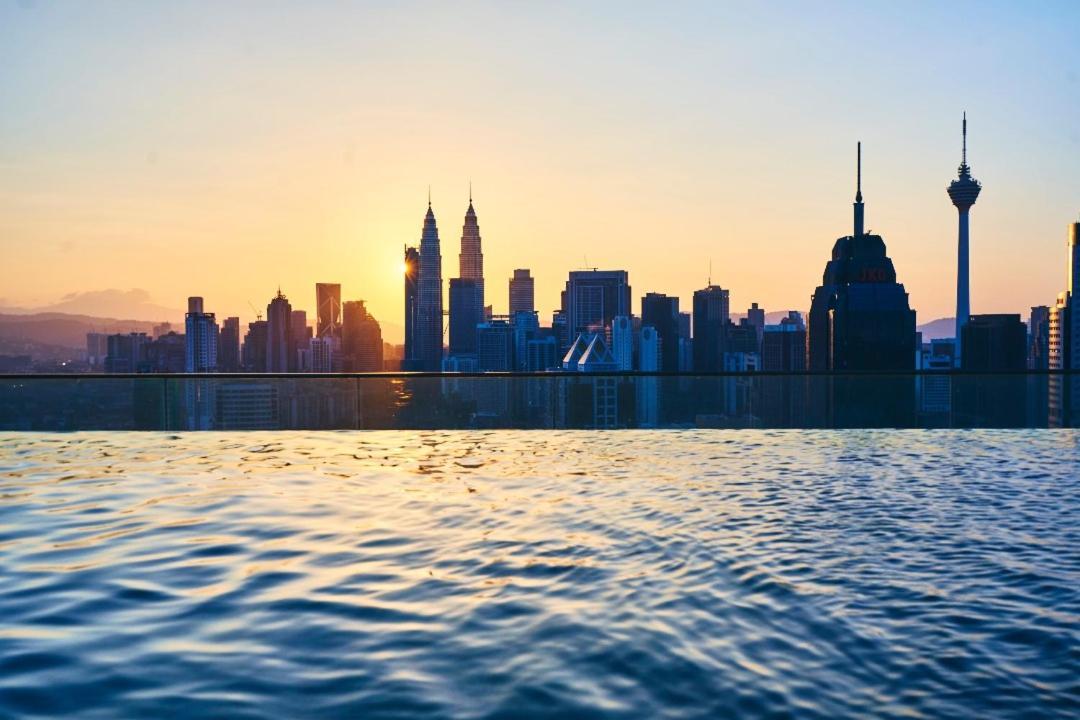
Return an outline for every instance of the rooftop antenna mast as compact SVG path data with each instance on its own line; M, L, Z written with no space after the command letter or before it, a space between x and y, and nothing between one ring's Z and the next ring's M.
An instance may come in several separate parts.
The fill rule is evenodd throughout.
M861 190L861 141L857 143L857 188L854 205L854 236L857 238L863 236L864 222L864 208Z

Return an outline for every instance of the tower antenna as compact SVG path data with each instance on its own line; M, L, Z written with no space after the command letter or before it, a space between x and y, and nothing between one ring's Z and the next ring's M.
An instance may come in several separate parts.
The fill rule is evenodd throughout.
M966 115L966 111L963 112L962 129L962 164L966 166L966 136L967 130Z
M861 191L861 140L857 144L857 188L854 206L854 237L861 237L863 234L864 218L864 212L863 199Z
M862 202L861 185L861 140L857 144L857 185L856 202Z
M431 207L431 187L429 183L428 192L428 200L429 210Z
M711 279L712 261L710 257L709 262L709 270L707 282L707 286L712 286Z

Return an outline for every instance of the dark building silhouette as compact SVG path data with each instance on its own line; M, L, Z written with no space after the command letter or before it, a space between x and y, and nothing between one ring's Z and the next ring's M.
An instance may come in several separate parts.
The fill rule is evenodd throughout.
M1049 368L1049 328L1050 310L1049 306L1032 306L1028 326L1028 369L1045 370Z
M806 369L806 330L801 318L797 312L792 311L788 317L782 319L778 325L764 325L762 337L762 371L800 372Z
M363 300L343 302L343 338L342 343L346 369L352 372L381 372L383 368L383 344L380 324L367 310Z
M808 368L819 371L880 371L913 370L915 361L915 312L910 307L905 287L897 281L896 273L881 236L864 233L860 167L854 211L854 235L839 238L834 245L831 258L824 271L822 283L813 294L808 327Z
M267 364L268 323L264 319L249 323L241 351L241 357L244 370L251 372L266 372Z
M693 300L693 368L695 372L718 372L723 366L723 356L724 332L729 320L729 291L714 284L694 292Z
M679 368L679 298L659 293L648 293L641 299L641 326L651 326L656 330L660 343L660 369L666 372L677 372Z
M956 323L956 339L961 338L963 328L970 316L969 277L969 211L976 201L981 189L980 183L973 178L966 160L966 134L967 126L965 113L963 117L962 132L962 161L958 171L958 178L950 183L947 191L951 200L958 210L958 245ZM961 364L963 352L962 347L958 347L958 355L955 359L957 365Z
M184 335L169 331L146 345L146 367L140 369L148 372L163 373L186 373L186 363L187 349Z
M147 356L147 347L151 341L150 337L145 333L133 333L109 335L107 339L107 352L104 362L104 372L109 373L130 373L139 372L141 367L145 364Z
M631 315L631 289L626 271L583 270L570 272L562 298L561 310L566 321L565 337L567 343L582 333L601 333L609 335L613 319L618 315Z
M402 370L415 370L418 366L418 348L416 340L418 304L418 286L420 263L419 251L414 247L405 246L403 267L404 273L404 301L405 315L404 320L405 336L402 360Z
M765 310L759 307L757 303L753 303L747 311L746 319L749 324L756 328L758 339L759 346L762 342L765 323Z
M1026 369L1026 360L1027 332L1019 314L989 314L987 315L972 315L962 328L961 345L961 368L967 371L993 372L1002 371L1020 371Z
M820 286L814 291L808 322L808 369L815 371L860 372L914 370L916 355L916 313L911 309L905 287L897 281L896 273L881 236L864 232L864 209L861 190L861 143L857 165L857 189L854 207L854 230L852 235L839 238L835 243ZM814 384L808 408L823 414L815 423L830 426L908 426L914 423L915 390L910 378L848 378Z
M518 312L535 312L535 295L534 278L532 278L528 269L515 269L513 277L509 281L509 316L513 318Z
M1028 379L1021 375L989 375L955 377L953 407L954 419L965 427L1023 427L1028 425L1027 389ZM964 371L991 373L1025 370L1027 365L1027 332L1019 314L991 314L987 315L973 315L963 324L960 346L961 367Z
M475 279L453 278L449 282L449 346L448 351L450 356L459 357L477 354L477 327L484 319L483 306L481 296L482 290Z
M224 319L218 336L218 346L217 359L219 372L237 372L240 368L240 322L238 317L229 317Z
M315 335L319 338L331 337L341 340L341 285L337 283L316 283L317 318Z
M279 289L276 295L267 306L267 350L266 371L280 373L289 372L295 369L295 354L293 350L293 341L291 329L292 311L291 305ZM322 288L327 286L321 284L316 286ZM326 330L331 331L328 324Z

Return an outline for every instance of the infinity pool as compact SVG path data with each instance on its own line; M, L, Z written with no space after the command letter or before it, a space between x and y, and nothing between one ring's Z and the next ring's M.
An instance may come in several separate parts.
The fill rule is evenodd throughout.
M0 717L351 717L358 718L1075 717L1080 709L1080 432L1044 431L885 431L409 432L0 435Z

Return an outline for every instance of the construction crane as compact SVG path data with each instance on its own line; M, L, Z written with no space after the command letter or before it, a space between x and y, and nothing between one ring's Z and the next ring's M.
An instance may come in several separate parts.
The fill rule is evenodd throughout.
M249 299L248 304L256 315L257 321L262 321L262 315L253 304Z

